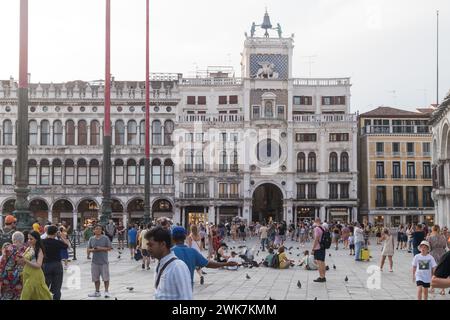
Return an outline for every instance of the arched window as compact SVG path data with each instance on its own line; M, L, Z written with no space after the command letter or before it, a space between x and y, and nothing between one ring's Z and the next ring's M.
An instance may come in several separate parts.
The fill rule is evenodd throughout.
M164 124L164 145L168 145L169 146L173 145L172 136L172 134L174 130L174 125L173 121L169 120L166 120Z
M12 145L13 139L13 130L12 121L10 120L4 120L3 125L3 145Z
M89 164L89 168L90 172L89 173L89 184L92 185L98 185L100 180L99 177L99 161L95 159L92 159Z
M87 145L87 124L85 120L82 120L78 121L78 145Z
M316 172L316 154L314 152L310 152L308 155L308 172Z
M62 163L60 159L54 159L52 162L52 184L55 185L61 185L62 183Z
M3 179L2 184L5 185L12 185L13 183L13 170L12 161L8 159L7 159L3 161L3 175L2 173Z
M53 145L63 145L63 126L61 121L59 120L57 120L53 122Z
M155 145L161 145L161 135L162 131L161 122L158 120L156 120L152 122L152 144Z
M185 155L185 171L190 172L194 171L193 170L194 154L194 152L192 151L187 151Z
M305 172L306 166L306 158L304 153L303 152L299 152L297 156L297 172Z
M139 135L140 133L140 139L139 144L143 146L145 145L145 120L142 120L140 123L140 130Z
M49 121L45 120L41 121L41 131L40 144L43 145L49 145L50 143L50 125Z
M90 124L90 145L99 145L100 143L100 123L96 120L92 120Z
M70 120L67 120L65 124L65 131L66 135L65 140L65 145L75 145L75 126L74 121Z
M64 164L65 170L64 174L65 178L65 185L73 185L74 183L75 169L73 160L69 159L67 159Z
M135 185L136 183L136 161L132 159L129 159L127 162L127 184L130 185Z
M38 132L38 126L36 121L35 120L31 120L30 122L29 120L29 145L37 145L38 141L37 142Z
M203 156L203 152L201 151L197 151L195 154L195 171L203 171L204 169Z
M125 131L124 122L121 120L117 120L115 123L115 145L125 145Z
M144 185L145 183L145 159L141 159L139 162L139 183L140 185Z
M128 129L127 134L127 144L130 145L136 145L137 143L137 125L136 121L132 120L130 120L127 125Z
M329 160L329 172L337 172L338 170L338 157L336 153L334 152L333 151L330 155Z
M222 172L226 172L227 170L227 155L226 151L221 151L219 155L219 171Z
M82 159L79 159L77 162L77 184L80 185L86 185L87 183L87 164L86 160Z
M341 172L349 172L349 160L348 153L346 152L342 152L341 155L341 166L340 168Z
M152 162L152 184L155 185L160 185L161 183L161 161L158 159L154 159Z
M173 163L171 159L166 159L164 162L164 184L167 185L173 185L174 181L173 177L174 169Z
M32 159L28 160L28 169L29 181L29 185L37 185L38 171L37 163L36 160Z
M46 159L42 159L40 162L40 185L49 185L50 183L50 164L48 160Z
M114 184L117 185L123 185L124 183L124 164L123 160L119 159L116 159L114 162Z

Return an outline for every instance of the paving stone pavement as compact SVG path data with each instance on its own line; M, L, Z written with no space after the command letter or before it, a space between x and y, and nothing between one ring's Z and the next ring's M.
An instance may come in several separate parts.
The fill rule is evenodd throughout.
M270 298L280 300L312 300L316 298L320 300L414 300L416 296L416 287L412 280L411 260L413 256L405 250L396 251L394 257L394 272L389 274L387 264L384 272L380 273L379 288L369 289L368 286L377 285L370 279L377 278L377 273L369 270L375 266L379 265L381 250L381 245L376 245L376 239L371 239L370 251L373 258L368 262L355 262L354 257L349 255L349 251L342 249L342 243L339 250L329 249L326 255L326 263L330 268L326 275L327 283L314 283L313 279L318 278L318 271L308 271L298 266L303 250L311 250L311 243L307 243L305 247L301 247L298 242L288 240L285 245L293 248L288 255L290 259L296 260L296 266L286 270L280 270L262 267L256 268L241 268L236 271L217 269L203 269L206 273L204 286L199 284L199 276L195 273L194 299L199 300L215 299L220 300L266 300ZM150 270L141 270L141 262L132 260L128 249L122 252L119 260L117 246L114 244L114 250L109 253L111 282L110 287L111 299L126 300L149 300L153 299L154 272L156 267L156 260L152 262ZM70 267L65 272L62 293L62 299L78 300L93 299L104 300L105 298L88 298L88 294L95 290L90 275L90 261L86 257L85 243L77 248L77 260L70 262ZM246 242L237 242L227 241L228 245L236 248L244 244L258 251L259 241L251 239ZM439 289L434 295L430 293L430 300L450 300L450 296L447 290L445 296L439 295ZM261 251L255 260L261 261L266 255ZM302 285L301 290L296 286L299 279ZM247 280L246 273L252 278ZM331 267L336 264L336 271ZM347 275L348 282L343 281ZM132 291L125 288L134 287ZM101 289L103 293L103 283Z

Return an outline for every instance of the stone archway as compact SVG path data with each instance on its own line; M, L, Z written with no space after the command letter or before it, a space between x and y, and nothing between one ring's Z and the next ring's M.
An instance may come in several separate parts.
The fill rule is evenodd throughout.
M65 221L69 221L73 220L73 214L74 208L72 202L66 199L59 199L53 204L52 209L52 222L60 223L63 219Z
M97 202L95 200L91 199L83 199L83 200L79 202L77 207L77 211L80 216L82 225L85 226L94 222L98 222L99 220L99 206Z
M279 187L271 183L264 183L259 186L254 190L252 198L252 221L263 221L267 222L270 220L277 221L279 222L283 220L283 193Z
M36 199L31 199L29 203L29 208L35 220L36 220L41 224L43 224L47 222L48 216L48 212L49 208L45 200L38 198L34 198Z
M15 206L14 208L15 203L15 199L10 199L6 201L5 201L2 207L2 212L3 216L10 215L12 215L15 210Z

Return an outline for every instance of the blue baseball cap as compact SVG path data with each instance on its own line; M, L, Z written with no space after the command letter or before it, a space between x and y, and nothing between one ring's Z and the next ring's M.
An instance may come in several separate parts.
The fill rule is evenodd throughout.
M177 226L172 229L172 237L174 237L181 236L181 235L185 236L187 233L185 228L181 226Z

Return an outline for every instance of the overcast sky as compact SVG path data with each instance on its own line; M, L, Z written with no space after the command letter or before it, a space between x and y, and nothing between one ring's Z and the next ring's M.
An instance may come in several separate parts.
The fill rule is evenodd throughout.
M266 5L273 25L281 24L284 36L295 33L293 68L293 77L310 77L322 77L352 77L352 111L364 112L380 105L395 106L412 110L436 102L436 10L440 10L440 100L450 90L450 0L293 0L151 0L150 67L152 72L175 72L190 76L197 69L205 69L209 65L232 65L240 76L240 55L245 37L244 32L250 33L251 22L261 23ZM29 0L29 70L32 82L59 82L79 79L87 81L104 78L104 38L105 0ZM117 80L145 80L145 0L112 0L112 60L111 71ZM0 0L0 25L2 44L0 55L0 79L18 78L19 26L19 0Z

